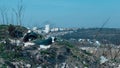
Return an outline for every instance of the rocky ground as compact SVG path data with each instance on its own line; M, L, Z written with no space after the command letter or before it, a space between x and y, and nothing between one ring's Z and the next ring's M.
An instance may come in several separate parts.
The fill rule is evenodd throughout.
M100 47L84 48L80 46L76 45L70 43L70 41L62 39L57 39L57 41L55 43L51 44L51 47L47 49L41 49L39 50L37 45L35 45L24 47L24 44L22 40L20 45L15 44L11 43L9 39L8 38L17 40L21 40L23 38L14 38L9 36L9 33L7 39L5 39L4 34L2 38L1 36L0 47L0 68L120 68L120 50L119 48L115 48L118 50L112 50L112 47ZM5 34L8 32L6 30L6 33ZM8 28L5 29L7 30Z
M9 68L38 68L36 67L41 68L39 67L44 68L66 68L64 67L71 68L117 68L119 66L120 62L119 58L117 57L114 59L110 58L112 59L107 59L107 56L105 55L96 55L93 53L89 53L91 52L86 50L80 49L78 48L73 45L68 44L70 43L64 42L65 43L61 42L57 42L53 44L52 44L51 48L50 48L46 50L38 50L37 46L32 46L24 48L23 48L20 46L8 45L10 46L3 44L0 45L1 46L0 51L0 66L4 68L8 67ZM100 57L103 56L103 59Z

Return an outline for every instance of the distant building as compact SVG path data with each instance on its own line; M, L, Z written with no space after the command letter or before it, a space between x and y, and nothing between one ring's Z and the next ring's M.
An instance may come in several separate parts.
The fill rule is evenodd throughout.
M42 31L36 27L33 27L32 31L33 29L33 32L40 34L42 33Z
M59 28L60 31L63 31L65 29L63 28Z
M45 30L44 31L45 33L49 33L50 31L50 25L48 24L46 25L45 26Z
M59 31L59 28L53 28L52 27L51 32L58 31Z
M34 31L38 29L37 27L33 27L32 31L33 30Z

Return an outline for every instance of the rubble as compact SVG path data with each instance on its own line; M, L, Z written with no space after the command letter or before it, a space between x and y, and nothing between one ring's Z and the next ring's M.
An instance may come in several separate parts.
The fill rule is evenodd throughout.
M100 58L100 64L102 64L108 61L108 59L106 57L102 56Z

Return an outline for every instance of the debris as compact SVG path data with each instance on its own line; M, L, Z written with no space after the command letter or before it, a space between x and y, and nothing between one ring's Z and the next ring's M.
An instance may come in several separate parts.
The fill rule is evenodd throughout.
M35 45L35 43L29 42L25 42L24 45L26 47L31 45Z
M102 56L100 58L100 64L102 64L108 61L108 59L106 57Z
M26 64L26 66L27 68L31 68L31 65L30 64Z

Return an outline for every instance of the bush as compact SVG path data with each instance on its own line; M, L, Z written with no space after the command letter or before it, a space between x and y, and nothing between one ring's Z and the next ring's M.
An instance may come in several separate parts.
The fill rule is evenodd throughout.
M5 47L5 45L4 44L0 44L0 53L4 51Z
M15 30L15 26L10 24L8 28L9 33L13 32Z
M14 36L13 31L15 31L15 26L14 26L10 24L8 27L8 29L9 35L13 37Z

